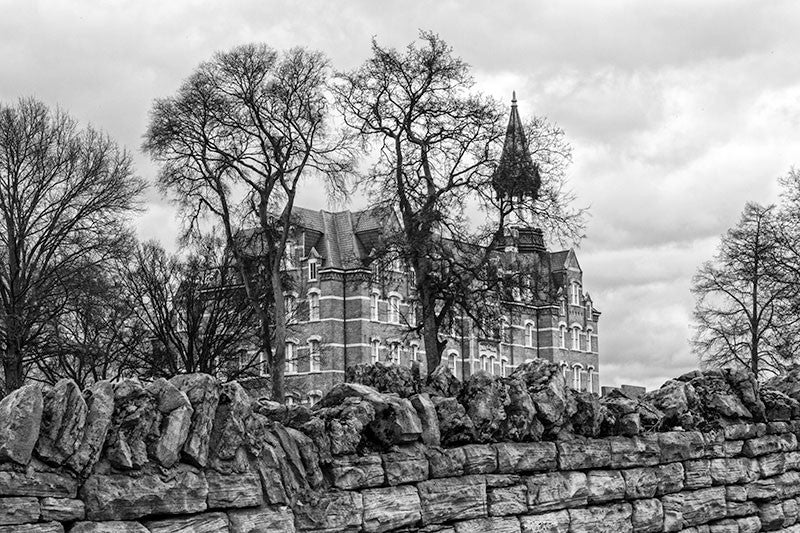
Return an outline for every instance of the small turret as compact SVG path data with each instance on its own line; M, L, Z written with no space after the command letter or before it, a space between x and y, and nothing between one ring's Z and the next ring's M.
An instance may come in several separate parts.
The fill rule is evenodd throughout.
M500 161L492 179L492 185L496 192L498 199L505 197L511 199L517 198L521 200L526 197L533 199L537 198L541 181L538 166L533 162L524 130L517 108L516 96L514 91L512 98L511 111Z

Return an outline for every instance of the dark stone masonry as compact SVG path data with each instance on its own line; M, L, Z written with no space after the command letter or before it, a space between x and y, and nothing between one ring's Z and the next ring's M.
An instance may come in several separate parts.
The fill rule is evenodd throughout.
M72 381L63 380L51 388L28 384L0 401L0 533L45 532L99 533L256 532L416 531L449 533L642 532L747 533L761 531L800 531L800 370L760 384L747 372L723 370L690 373L638 398L618 390L603 398L568 388L558 366L536 359L503 378L477 373L462 385L443 366L425 383L408 370L378 366L354 370L349 378L363 382L339 384L312 409L251 398L237 382L221 383L206 375L181 375L170 380L102 382L81 393Z

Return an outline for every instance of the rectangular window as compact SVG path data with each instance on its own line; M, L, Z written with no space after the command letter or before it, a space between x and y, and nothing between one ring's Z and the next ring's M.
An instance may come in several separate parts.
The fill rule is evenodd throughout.
M571 287L572 287L572 305L581 306L580 298L581 300L581 288L579 283L573 283Z
M371 320L377 322L379 319L378 309L379 301L379 295L376 293L372 293L370 297L370 316Z
M308 264L308 280L311 281L316 281L317 279L317 261L315 260L310 260Z
M388 319L390 323L396 324L400 324L400 299L395 296L389 298L389 314Z
M320 319L319 298L319 294L315 293L311 293L309 296L309 321L317 321Z
M416 311L415 303L411 302L408 304L407 311L406 320L409 327L413 328L417 326Z
M285 373L290 374L297 373L297 362L296 347L294 343L286 343L285 348Z
M371 344L371 362L374 363L378 362L380 359L380 341L374 339Z
M415 344L414 343L411 347L410 362L410 366L413 366L413 363L417 362L418 364L419 360L419 346Z
M320 372L320 348L319 341L315 340L311 340L309 343L309 372Z
M572 349L578 351L576 350L580 350L580 346L579 331L577 328L573 328L572 331Z

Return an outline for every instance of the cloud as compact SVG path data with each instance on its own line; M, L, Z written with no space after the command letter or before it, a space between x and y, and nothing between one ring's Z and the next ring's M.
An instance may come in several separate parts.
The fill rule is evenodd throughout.
M687 344L692 305L689 283L696 266L713 255L718 236L735 223L746 200L770 203L778 197L775 179L796 162L800 148L800 37L795 24L800 9L795 2L693 1L532 2L520 0L489 4L478 0L417 2L245 0L235 4L198 1L76 2L68 3L0 0L0 102L32 95L68 110L81 121L101 127L134 153L139 173L153 183L157 169L139 150L153 98L172 94L194 67L217 51L248 41L263 41L279 49L301 44L326 51L336 69L354 68L367 57L372 36L385 46L403 46L415 38L419 29L436 30L472 67L479 89L505 102L516 89L523 115L542 114L563 127L575 150L569 182L583 204L592 205L588 237L578 252L589 290L601 311L601 378L604 384L626 382L654 385L697 364ZM138 234L172 247L180 226L172 207L153 189L148 194L148 208L137 222ZM317 208L328 207L315 187L308 185L299 202ZM362 208L366 200L357 197L349 207Z

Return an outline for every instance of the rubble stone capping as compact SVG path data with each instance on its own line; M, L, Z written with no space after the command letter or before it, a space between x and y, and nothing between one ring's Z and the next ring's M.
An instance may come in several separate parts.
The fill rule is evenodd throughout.
M205 532L502 532L524 533L637 532L745 533L763 531L800 532L800 369L760 384L745 371L715 370L685 374L636 399L618 391L602 398L568 389L557 366L537 359L518 368L508 378L477 374L459 385L443 366L426 382L410 375L395 392L397 381L383 379L381 366L360 373L373 383L340 383L313 408L283 405L249 396L239 382L222 383L208 375L190 374L146 383L131 379L97 383L82 392L68 379L49 387L28 384L0 400L0 533L45 532L127 532L146 533Z

